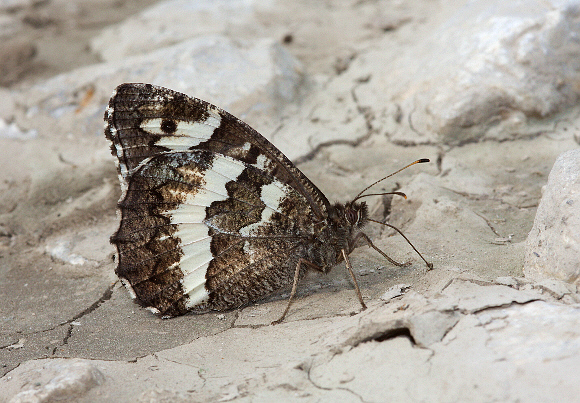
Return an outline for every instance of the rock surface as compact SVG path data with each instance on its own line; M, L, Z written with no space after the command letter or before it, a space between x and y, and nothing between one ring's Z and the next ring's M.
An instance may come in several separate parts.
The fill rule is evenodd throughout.
M276 0L164 1L10 1L0 2L0 40L10 45L2 48L0 106L0 402L97 401L325 401L348 402L413 401L577 401L580 389L573 374L580 372L580 328L578 188L580 111L578 92L580 77L580 1L383 1L285 2ZM407 242L390 228L372 223L364 232L393 259L412 265L396 268L367 246L358 248L350 256L368 309L362 313L350 277L341 264L326 276L310 275L301 284L286 321L276 326L269 325L284 310L289 289L240 310L162 320L133 304L114 274L113 248L107 240L118 225L114 209L120 193L114 162L102 130L102 117L112 89L122 82L150 82L203 98L241 117L279 147L332 200L349 201L365 186L418 158L430 158L432 163L415 166L376 186L376 192L404 191L408 197L368 197L371 218L398 226L435 268L429 271Z
M532 229L528 237L524 270L525 276L534 279L555 278L580 286L580 216L579 212L580 200L580 148L566 152L559 156L551 171L538 208Z

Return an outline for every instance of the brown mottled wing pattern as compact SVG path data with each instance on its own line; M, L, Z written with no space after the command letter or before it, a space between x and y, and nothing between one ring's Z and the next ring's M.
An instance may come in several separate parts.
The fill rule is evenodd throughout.
M174 316L190 311L224 310L258 299L291 282L298 259L307 256L315 241L315 226L327 217L328 202L324 196L281 152L248 125L226 112L206 102L163 88L147 84L123 84L114 91L105 115L106 125L105 134L112 143L112 152L117 158L122 191L119 207L121 222L118 230L111 239L118 249L117 274L140 304L165 316Z

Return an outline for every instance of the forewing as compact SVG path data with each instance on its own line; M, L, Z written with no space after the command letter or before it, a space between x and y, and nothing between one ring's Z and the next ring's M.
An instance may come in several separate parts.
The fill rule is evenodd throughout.
M160 154L193 150L206 150L233 158L254 166L266 172L279 181L292 187L308 200L316 217L320 220L326 216L329 203L323 193L280 151L265 138L245 123L223 110L206 102L169 89L149 84L140 84L126 83L117 87L111 99L105 115L106 125L105 134L113 143L112 150L119 160L118 168L122 185L126 187L126 177L146 159Z

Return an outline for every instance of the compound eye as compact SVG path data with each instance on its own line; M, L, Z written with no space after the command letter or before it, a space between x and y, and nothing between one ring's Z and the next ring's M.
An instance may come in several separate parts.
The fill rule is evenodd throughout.
M345 215L348 222L353 225L356 223L358 216L358 215L353 209L349 208L345 211Z

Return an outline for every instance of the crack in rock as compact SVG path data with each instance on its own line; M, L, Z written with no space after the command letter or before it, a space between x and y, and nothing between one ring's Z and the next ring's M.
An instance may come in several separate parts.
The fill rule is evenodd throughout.
M64 323L70 323L75 321L91 313L99 307L105 302L111 299L113 292L113 290L117 282L115 282L106 289L101 297L87 308L76 315L71 319Z
M313 160L320 153L325 149L337 145L348 145L352 147L356 147L370 138L373 133L372 121L374 118L374 113L370 107L364 107L359 104L357 97L355 93L356 87L367 81L359 81L351 90L351 95L358 111L364 119L367 130L367 133L353 140L339 139L322 142L317 145L310 151L304 155L295 159L293 162L297 165Z
M345 341L344 345L347 346L357 347L361 344L373 341L381 342L402 336L408 338L412 345L416 345L416 344L406 320L402 319L398 320L394 320L386 323L371 323L360 328L358 330L355 334Z
M52 355L55 355L59 347L62 347L68 344L69 339L71 338L73 333L73 329L75 325L77 320L93 312L105 302L109 300L112 296L113 290L117 283L115 282L106 289L100 298L88 307L76 315L72 318L62 323L54 328L68 324L68 329L60 344L54 347L52 351Z
M41 334L47 332L53 331L62 326L69 325L69 328L61 343L53 350L52 354L54 354L57 348L61 346L66 345L68 341L72 334L72 330L75 321L89 314L95 310L105 302L109 300L112 296L113 290L116 284L116 282L106 289L101 297L87 308L82 311L71 318L54 326L47 328L31 332L27 332L17 333L19 335L27 336ZM0 350L3 349L8 348L11 346L0 346Z
M304 155L295 159L293 164L297 165L308 162L316 158L318 154L322 152L325 149L337 145L348 145L352 147L356 147L366 140L369 139L372 134L373 133L369 132L355 140L348 140L342 139L332 140L325 142L320 143L314 147L311 151Z
M412 346L425 348L434 343L441 341L445 336L457 323L461 317L461 313L452 311L448 312L437 310L431 310L408 317L384 322L372 322L362 325L344 344L344 346L356 347L364 343L371 341L381 342L390 340L399 337L404 337L408 339Z
M312 379L311 372L314 366L311 362L307 367L307 369L301 366L296 367L299 369L305 370L307 374L307 378L310 384L314 386L317 389L327 391L337 390L341 390L347 392L351 394L357 398L363 403L371 403L366 401L358 394L352 390L347 388L341 387L334 388L324 387L318 384ZM330 361L333 359L331 357Z

